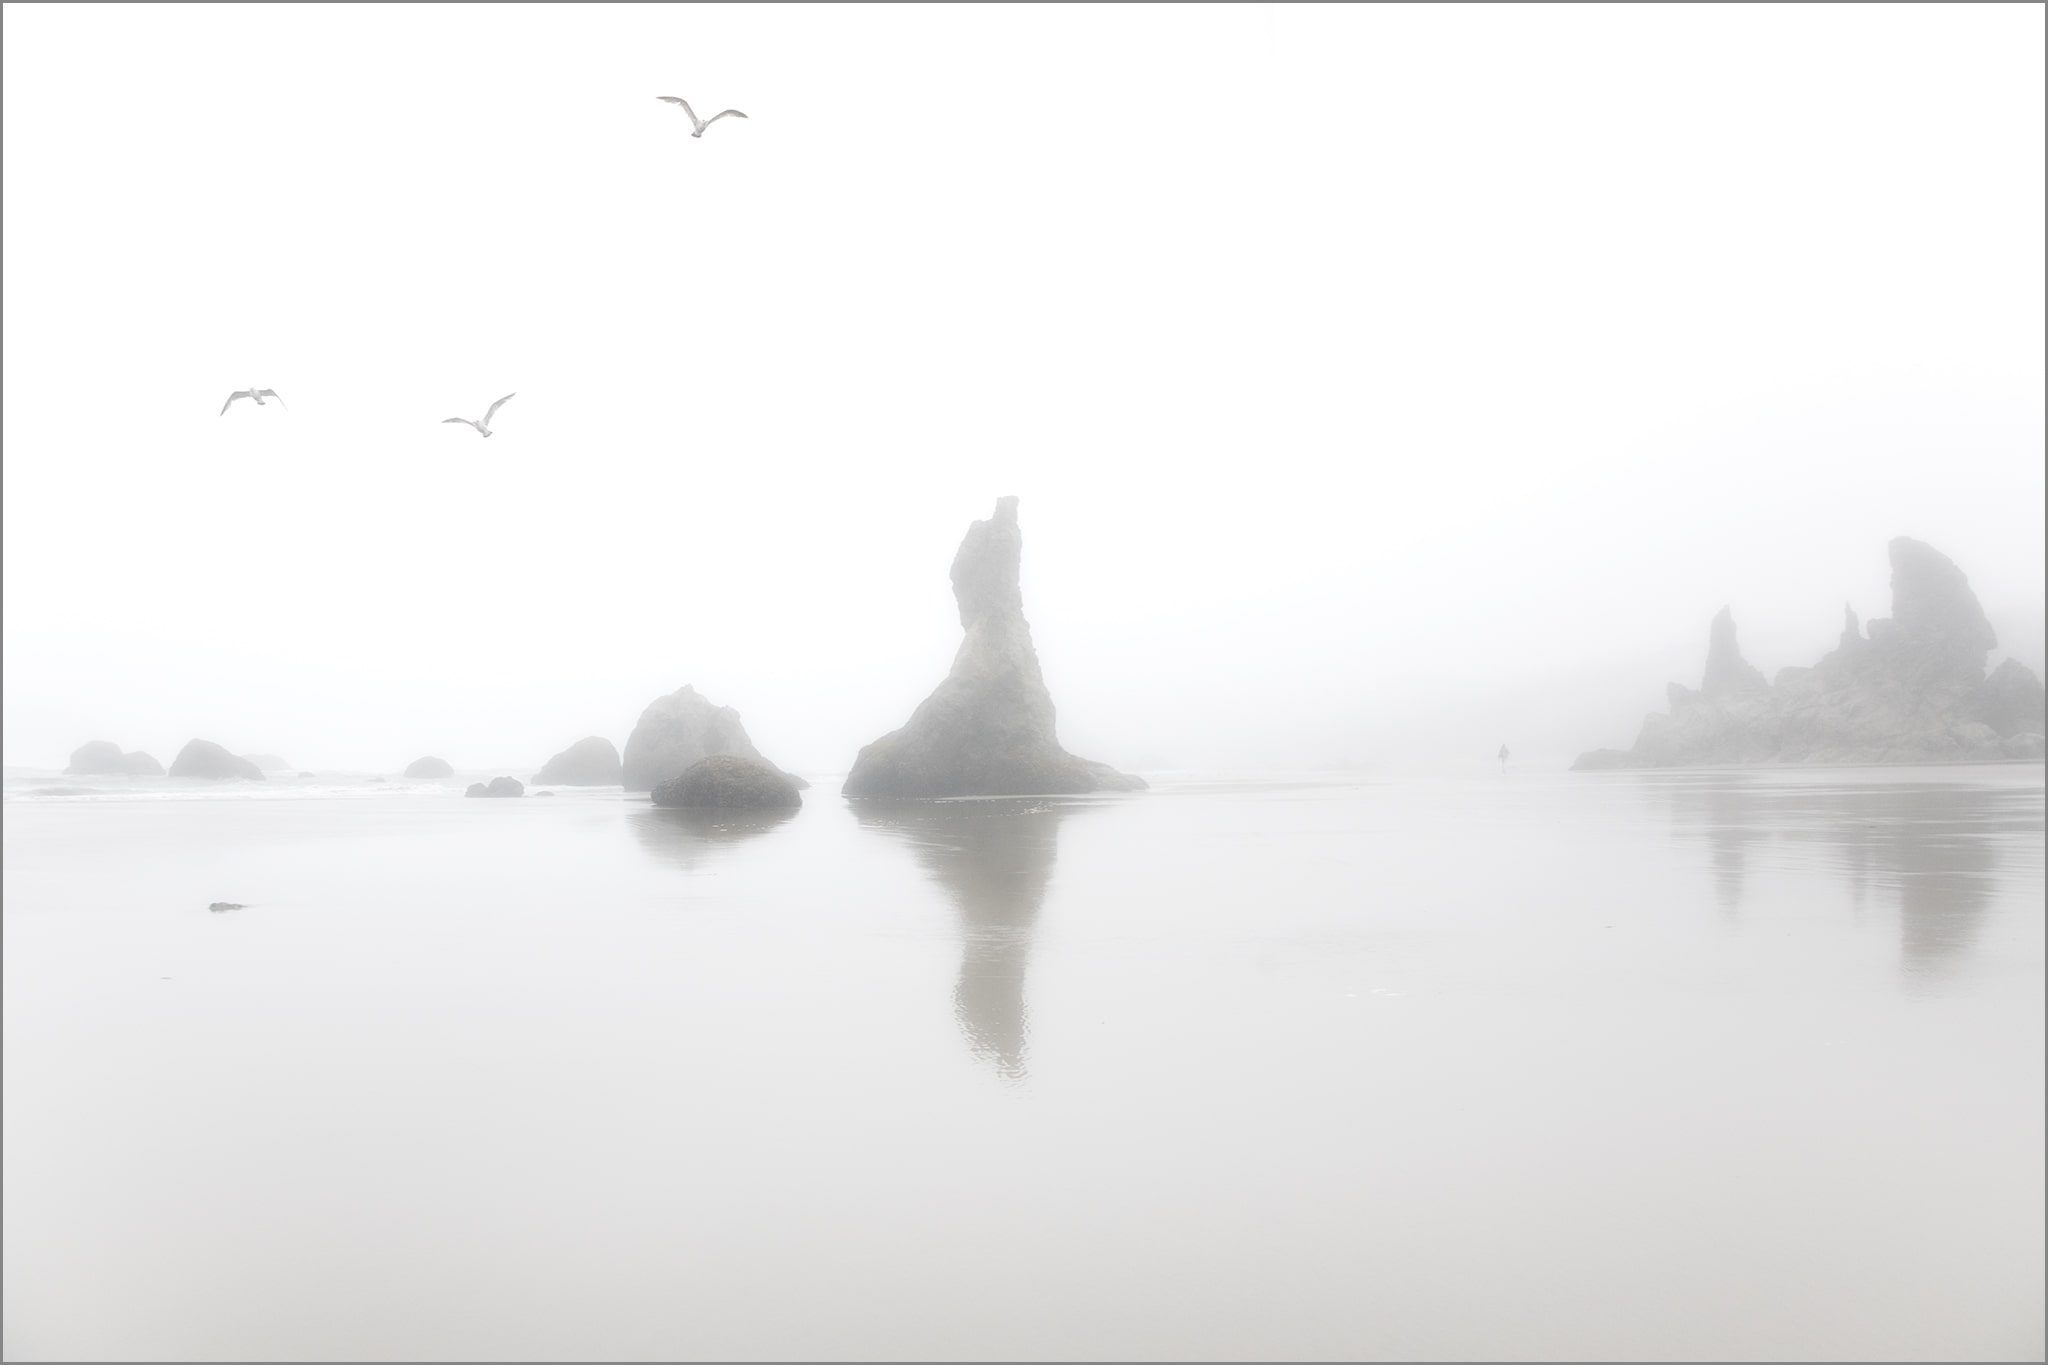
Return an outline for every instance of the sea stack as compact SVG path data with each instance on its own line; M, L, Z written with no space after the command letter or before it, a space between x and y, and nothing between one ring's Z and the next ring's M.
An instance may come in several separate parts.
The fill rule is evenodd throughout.
M217 743L193 738L174 759L167 774L174 778L186 777L219 780L231 779L266 780L263 771L247 759L236 756Z
M1590 751L1572 765L1578 770L1696 765L2038 760L2043 756L2044 705L2042 684L2028 669L2009 658L1987 677L1984 666L1997 638L1963 572L1941 552L1909 537L1890 541L1892 617L1869 621L1867 636L1848 607L1838 645L1811 667L1782 668L1770 685L1738 655L1732 619L1725 609L1712 623L1707 668L1699 692L1672 684L1669 713L1647 716L1633 749Z
M952 564L951 579L965 635L948 675L901 727L862 748L841 791L849 798L889 798L1061 794L1143 789L1145 781L1064 751L1055 734L1055 707L1043 680L1022 605L1019 579L1022 543L1015 496L998 498L992 518L971 524Z
M622 780L622 764L619 752L609 740L600 736L588 736L550 758L532 780L537 783L579 786L619 785Z
M112 742L95 740L83 745L71 754L68 767L64 770L66 775L126 775L164 776L164 769L151 755L140 751L124 753Z
M713 755L724 754L769 763L754 747L733 707L717 707L686 684L675 692L655 699L646 707L630 735L623 754L620 780L626 791L649 791ZM799 789L808 785L804 780L783 772Z

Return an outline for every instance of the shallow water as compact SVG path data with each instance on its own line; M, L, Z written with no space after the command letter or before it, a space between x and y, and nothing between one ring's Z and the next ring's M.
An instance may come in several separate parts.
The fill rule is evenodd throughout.
M205 799L35 796L11 779L5 817L5 1353L8 1359L1307 1358L2037 1358L2043 1344L2043 770L2015 767L1489 777L1486 781L1180 780L1138 796L849 806L825 777L791 819L702 821L600 790L518 801L469 801L434 790L316 794L206 788Z

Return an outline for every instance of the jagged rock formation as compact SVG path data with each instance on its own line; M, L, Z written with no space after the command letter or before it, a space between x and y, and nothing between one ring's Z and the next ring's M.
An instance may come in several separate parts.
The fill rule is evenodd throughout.
M147 753L136 751L123 754L117 745L107 741L92 741L73 751L64 775L130 775L163 776L165 771L160 763Z
M481 783L472 783L465 793L465 797L524 797L524 785L508 775L492 778L488 785Z
M1580 757L1574 770L1723 764L1969 761L2041 758L2044 706L2042 685L2029 670L2009 659L1987 678L1983 668L1997 637L1963 574L1946 556L1920 542L1901 536L1891 541L1893 616L1871 621L1866 635L1849 609L1838 646L1813 666L1782 669L1770 685L1739 656L1731 616L1725 608L1712 625L1707 670L1699 692L1672 684L1669 714L1648 716L1633 750L1596 750Z
M999 498L992 519L972 522L952 565L951 578L965 636L948 675L902 727L862 748L841 791L850 798L1057 794L1145 788L1143 780L1067 753L1056 739L1053 702L1044 683L1022 607L1019 579L1021 545L1016 496Z
M626 743L619 780L627 791L647 791L681 774L705 758L722 753L767 764L747 736L736 709L715 706L687 684L674 693L654 699L643 712ZM785 772L781 775L802 789L809 783Z
M430 756L424 756L411 763L404 771L403 776L410 779L439 779L452 776L454 771L453 766L441 758Z
M173 778L190 777L216 780L238 778L260 781L265 780L264 772L248 760L234 755L218 744L201 739L193 739L180 751L171 764L168 775Z
M274 754L249 754L240 756L266 773L290 771L294 766Z
M609 739L590 735L550 758L533 780L537 783L591 786L616 785L622 782L622 762L618 751Z
M1724 606L1711 623L1708 655L1700 692L1709 695L1727 695L1768 690L1768 684L1762 673L1741 657L1731 610Z
M764 762L722 753L704 758L680 775L657 785L650 796L655 805L666 807L710 807L775 808L801 805L801 798L792 778Z

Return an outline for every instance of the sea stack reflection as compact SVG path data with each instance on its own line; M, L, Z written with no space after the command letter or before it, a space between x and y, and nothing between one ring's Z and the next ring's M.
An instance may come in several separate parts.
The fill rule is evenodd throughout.
M863 826L898 834L911 846L922 866L955 904L962 943L962 957L954 994L954 1015L973 1052L1010 1080L1024 1078L1029 1027L1023 987L1037 920L1056 860L1058 826L1064 817L1091 804L1034 798L856 802L852 808Z

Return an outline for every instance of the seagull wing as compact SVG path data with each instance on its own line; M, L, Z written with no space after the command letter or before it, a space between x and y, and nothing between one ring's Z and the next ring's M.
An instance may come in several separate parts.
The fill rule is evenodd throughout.
M477 423L472 419L468 419L457 417L452 417L447 419L443 419L443 424L454 423L471 425L481 430Z
M694 128L700 130L705 126L704 122L698 119L688 101L679 97L664 96L656 98L679 105L690 119Z
M283 404L281 397L277 394L275 390L265 389L258 392L257 396L268 397L276 399L281 406L287 406Z
M748 118L746 114L735 109L728 109L705 121L705 127L728 115L743 118Z
M254 390L232 392L220 411L223 416L230 405L237 399L254 396Z
M492 404L483 420L483 425L487 426L493 418L498 409L517 394L508 394Z

